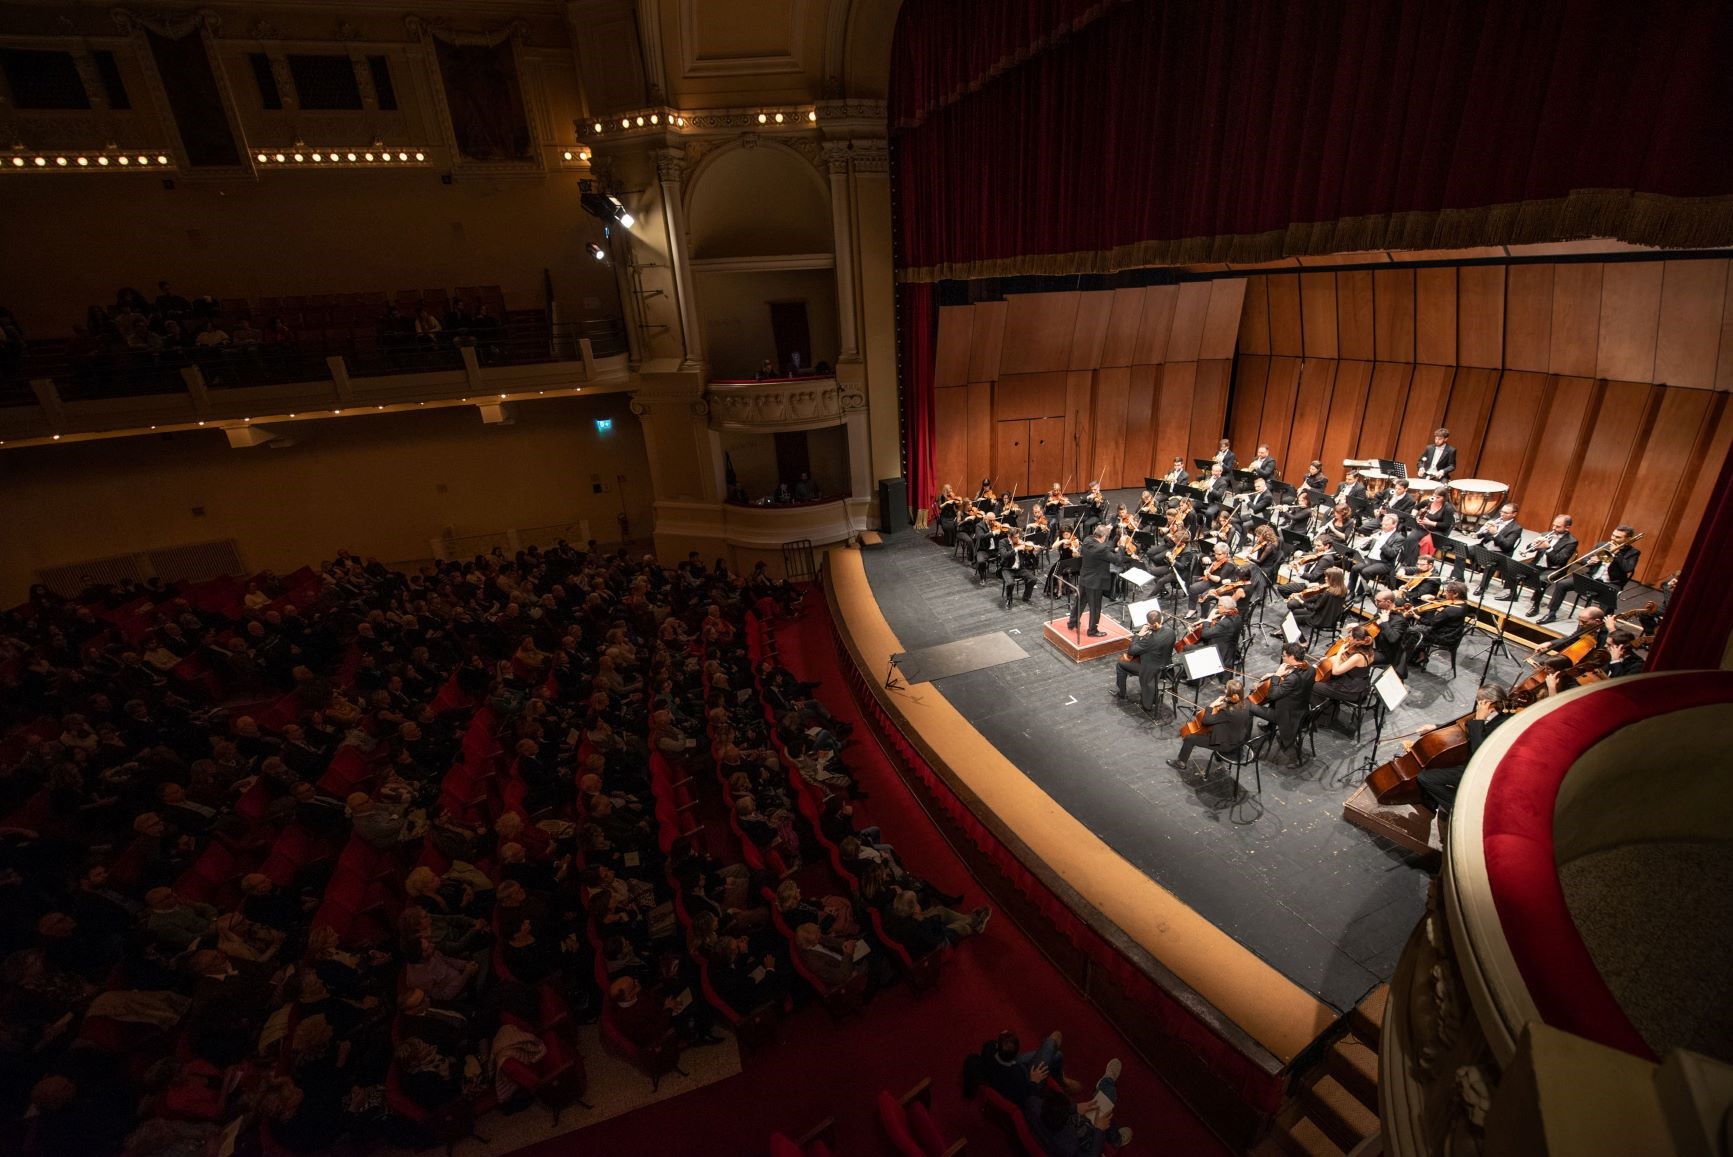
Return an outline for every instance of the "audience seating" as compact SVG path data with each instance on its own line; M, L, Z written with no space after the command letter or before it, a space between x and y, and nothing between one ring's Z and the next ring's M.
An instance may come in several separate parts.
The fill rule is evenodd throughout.
M879 1121L893 1149L903 1157L951 1157L967 1148L967 1138L947 1141L933 1121L931 1115L931 1078L925 1078L899 1098L887 1091L880 1091L875 1102Z

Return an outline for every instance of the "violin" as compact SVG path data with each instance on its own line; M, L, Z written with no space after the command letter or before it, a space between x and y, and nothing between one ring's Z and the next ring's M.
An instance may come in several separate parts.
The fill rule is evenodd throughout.
M1446 599L1440 599L1410 607L1397 608L1397 612L1411 619L1415 619L1422 615L1434 612L1442 608L1454 605L1460 605Z

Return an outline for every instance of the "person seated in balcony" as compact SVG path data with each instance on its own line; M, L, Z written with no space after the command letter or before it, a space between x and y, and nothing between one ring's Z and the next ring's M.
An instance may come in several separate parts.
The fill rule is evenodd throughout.
M165 279L157 283L159 292L152 308L158 314L165 317L189 312L192 304L184 297L173 292ZM142 305L142 298L138 304Z
M773 505L787 505L793 502L791 488L787 482L779 482L772 496L771 501Z
M231 336L218 324L213 322L198 329L193 344L200 349L216 349L231 344Z
M440 343L444 327L424 301L419 305L414 321L415 334L424 346Z
M454 300L450 308L445 315L442 322L444 330L453 340L470 337L473 326L474 316L467 302L460 298Z
M803 472L794 484L791 491L793 502L806 502L815 500L821 496L818 488L808 473Z
M254 326L250 319L244 317L239 320L230 336L233 344L237 347L245 349L255 347L263 342L264 336L258 328Z
M771 358L766 358L761 363L755 375L756 379L762 381L776 378L780 375Z

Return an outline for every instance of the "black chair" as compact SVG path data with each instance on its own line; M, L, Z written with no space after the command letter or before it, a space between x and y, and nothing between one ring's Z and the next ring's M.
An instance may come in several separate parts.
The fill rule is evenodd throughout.
M1261 796L1261 763L1255 739L1231 751L1212 750L1204 770L1205 777L1219 764L1225 767L1232 767L1234 772L1235 796L1239 793L1242 772L1248 765L1253 769L1257 791Z

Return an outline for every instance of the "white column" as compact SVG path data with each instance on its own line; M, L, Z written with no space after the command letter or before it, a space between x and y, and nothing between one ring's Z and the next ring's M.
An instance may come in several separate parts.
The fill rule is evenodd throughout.
M837 287L837 309L839 344L838 362L854 362L859 360L854 272L854 244L853 217L850 201L849 169L850 147L847 142L826 142L823 146L823 156L828 168L832 203L834 264Z
M664 214L670 267L682 331L684 354L682 369L695 369L703 363L698 312L687 246L682 199L682 181L685 153L679 149L656 150L655 158Z

